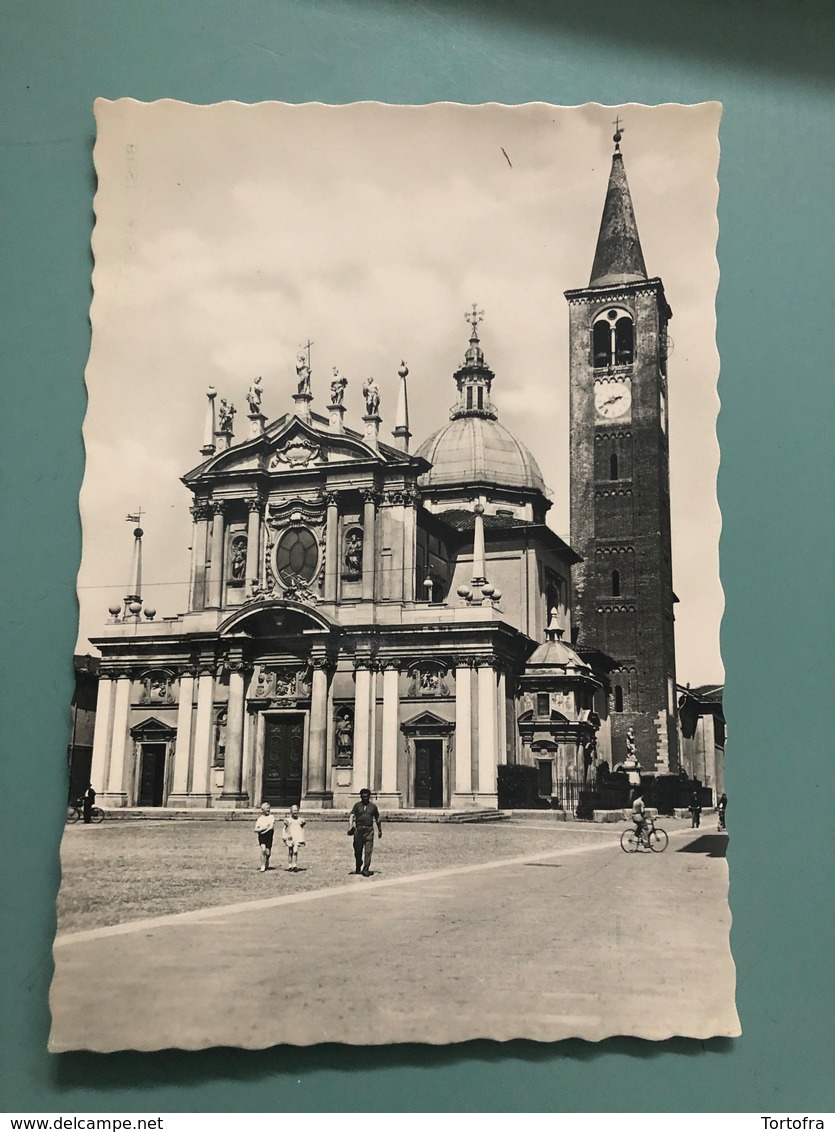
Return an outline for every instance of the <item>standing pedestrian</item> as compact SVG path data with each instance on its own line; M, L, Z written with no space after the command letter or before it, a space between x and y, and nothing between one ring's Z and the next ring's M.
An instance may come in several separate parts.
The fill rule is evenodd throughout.
M83 820L84 824L90 824L92 819L92 810L95 803L96 792L90 782L82 797L82 806Z
M691 828L700 828L700 817L702 808L699 799L699 795L697 791L693 792L692 800L688 808L691 814Z
M380 814L377 805L371 802L371 791L366 788L360 790L360 800L353 807L350 814L348 834L353 837L353 844L355 860L355 873L368 877L372 875L370 868L374 841L374 827L376 823L378 837L382 837L382 831Z
M264 802L260 808L261 812L255 823L255 829L260 850L260 864L259 871L264 872L268 869L272 849L274 834L275 818L271 811L270 803Z
M718 828L721 832L726 829L726 819L727 797L726 793L723 792L719 799L718 806Z
M288 862L287 871L298 871L298 857L299 847L305 844L304 828L307 823L299 815L299 805L293 805L290 810L289 815L285 818L282 838L288 850Z

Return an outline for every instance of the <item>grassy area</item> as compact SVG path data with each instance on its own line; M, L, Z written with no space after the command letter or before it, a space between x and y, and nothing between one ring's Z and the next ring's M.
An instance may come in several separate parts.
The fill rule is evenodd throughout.
M349 883L374 883L353 878L353 846L342 825L310 822L307 828L308 842L300 854L300 873L285 873L286 851L277 834L272 860L275 869L260 874L256 837L249 825L241 822L143 822L111 821L99 826L67 826L61 848L62 880L58 901L58 932L76 931L154 916ZM448 866L480 863L507 856L558 848L582 835L581 830L556 824L537 828L495 823L473 825L388 823L382 841L376 841L372 865L377 876L391 878Z

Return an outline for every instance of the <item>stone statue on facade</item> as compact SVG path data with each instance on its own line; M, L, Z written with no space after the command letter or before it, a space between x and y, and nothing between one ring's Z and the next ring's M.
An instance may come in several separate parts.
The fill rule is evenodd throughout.
M247 539L246 535L239 535L232 541L231 556L231 575L233 580L240 581L244 579L246 568L247 544Z
M311 392L311 369L309 365L305 354L301 353L297 355L296 369L298 381L298 395L309 396Z
M362 389L366 405L366 416L371 417L379 416L380 400L380 395L379 388L373 377L369 376L362 386Z
M352 764L353 754L353 720L347 710L340 714L335 724L336 759L337 765L345 766Z
M236 411L233 403L229 403L225 398L221 398L218 411L219 423L218 431L222 433L233 433L233 419Z
M254 379L246 395L249 407L250 415L256 416L261 414L261 402L263 390L260 385L262 378L257 375Z
M339 374L338 368L333 367L333 378L330 385L331 395L331 405L343 405L345 389L347 385L347 378Z
M362 568L363 538L362 532L356 528L348 532L346 539L344 557L344 564L345 572L352 575L360 575Z

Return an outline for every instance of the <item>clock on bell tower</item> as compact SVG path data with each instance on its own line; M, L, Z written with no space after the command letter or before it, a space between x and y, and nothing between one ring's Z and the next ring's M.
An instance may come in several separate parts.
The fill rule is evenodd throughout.
M589 286L566 292L570 317L570 373L571 545L584 559L573 568L574 595L573 616L579 652L609 657L609 706L613 766L626 758L626 730L633 727L640 764L645 772L675 772L678 768L678 748L672 588L667 407L667 325L672 316L661 279L647 275L620 146L621 130L614 134L615 149Z

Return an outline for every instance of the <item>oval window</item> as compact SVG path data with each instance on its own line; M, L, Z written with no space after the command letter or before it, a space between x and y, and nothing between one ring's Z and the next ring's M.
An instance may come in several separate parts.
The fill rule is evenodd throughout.
M277 573L282 581L288 585L301 582L306 584L313 580L318 563L319 555L317 540L311 531L306 528L295 528L286 532L279 541L276 553L276 563Z

